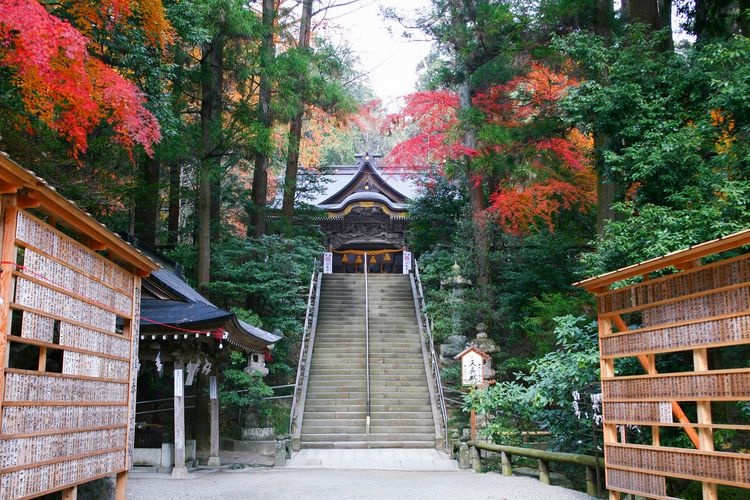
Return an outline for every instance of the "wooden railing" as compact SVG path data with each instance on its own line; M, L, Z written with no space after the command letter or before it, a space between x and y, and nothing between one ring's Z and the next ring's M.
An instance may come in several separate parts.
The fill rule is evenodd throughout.
M473 441L469 441L468 445L476 450L480 460L482 450L501 454L502 474L506 476L512 476L512 456L522 456L538 460L539 476L540 481L545 484L550 484L549 462L579 465L586 467L586 491L588 495L597 497L601 495L600 471L604 469L604 460L588 455L558 452L513 446L495 444Z

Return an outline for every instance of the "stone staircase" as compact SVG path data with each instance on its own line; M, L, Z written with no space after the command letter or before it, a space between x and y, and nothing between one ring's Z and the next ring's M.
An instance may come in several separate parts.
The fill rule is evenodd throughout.
M435 448L436 432L409 275L369 275L370 376L371 410L370 433L366 428L366 388L364 274L328 274L323 277L318 312L318 319L308 382L300 439L301 448Z

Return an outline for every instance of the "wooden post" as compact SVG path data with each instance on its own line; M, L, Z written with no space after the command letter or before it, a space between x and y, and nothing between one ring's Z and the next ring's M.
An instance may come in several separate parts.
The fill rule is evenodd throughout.
M128 472L124 471L116 474L116 483L115 500L126 500L127 496L127 488Z
M617 429L615 424L608 423L605 421L603 425L603 440L605 451L605 466L606 464L606 454L607 444L617 444ZM610 359L601 359L600 364L601 380L615 377L614 366L614 360ZM600 353L602 348L601 343L602 338L612 334L612 321L600 318L598 323L599 325L599 331ZM609 491L609 500L620 500L620 492L614 491Z
M179 355L175 358L174 365L174 452L175 459L174 468L172 472L172 477L185 477L187 473L185 462L185 424L184 401L184 362Z
M77 493L78 487L77 485L70 488L67 488L61 491L61 499L64 500L76 500L77 498Z
M540 482L549 486L550 482L549 463L546 461L538 458L539 478Z
M481 451L477 448L475 446L471 446L470 449L472 469L476 472L481 472L482 467L481 466Z
M210 467L218 467L221 465L219 445L219 411L218 392L217 379L216 375L211 375L209 381L210 411L210 454L207 465Z
M502 474L505 476L512 476L512 456L505 452L501 452Z
M709 370L707 348L693 349L694 372L705 372ZM714 451L713 429L702 427L698 429L699 443L699 449L702 451ZM712 424L711 401L697 401L697 420L699 424ZM718 500L717 483L702 482L702 486L703 500Z
M7 366L7 335L10 331L12 316L9 305L12 300L13 280L12 274L15 269L12 264L0 264L0 312L0 426L2 422L3 403L5 399L5 370ZM16 249L15 244L17 215L16 198L14 194L0 196L0 261L16 263Z
M472 441L476 440L476 412L473 408L470 414L470 438Z

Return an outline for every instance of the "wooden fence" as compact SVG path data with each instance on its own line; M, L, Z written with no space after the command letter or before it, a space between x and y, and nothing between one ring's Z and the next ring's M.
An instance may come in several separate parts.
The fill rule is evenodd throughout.
M481 462L481 450L501 454L502 474L511 477L513 468L512 463L512 457L519 456L536 459L538 464L539 474L539 480L545 484L550 484L549 463L560 463L584 466L586 470L586 491L588 495L596 497L600 494L598 480L599 471L604 468L604 461L593 456L577 454L558 452L513 446L503 445L474 441L469 441L468 445L476 450Z

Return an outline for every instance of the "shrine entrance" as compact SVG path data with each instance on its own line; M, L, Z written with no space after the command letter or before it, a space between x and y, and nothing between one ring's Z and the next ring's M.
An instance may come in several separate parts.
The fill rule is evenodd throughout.
M414 188L409 181L398 176L384 174L379 170L375 155L361 155L357 164L350 167L340 167L327 179L330 189L315 205L326 213L316 221L324 233L324 245L330 254L331 272L336 273L353 273L402 274L404 267L404 253L406 249L406 235L408 228L408 196L395 188Z
M381 248L364 250L358 249L353 249L333 250L333 262L332 269L333 273L364 273L366 268L368 273L383 274L401 274L403 271L403 248L395 249Z

